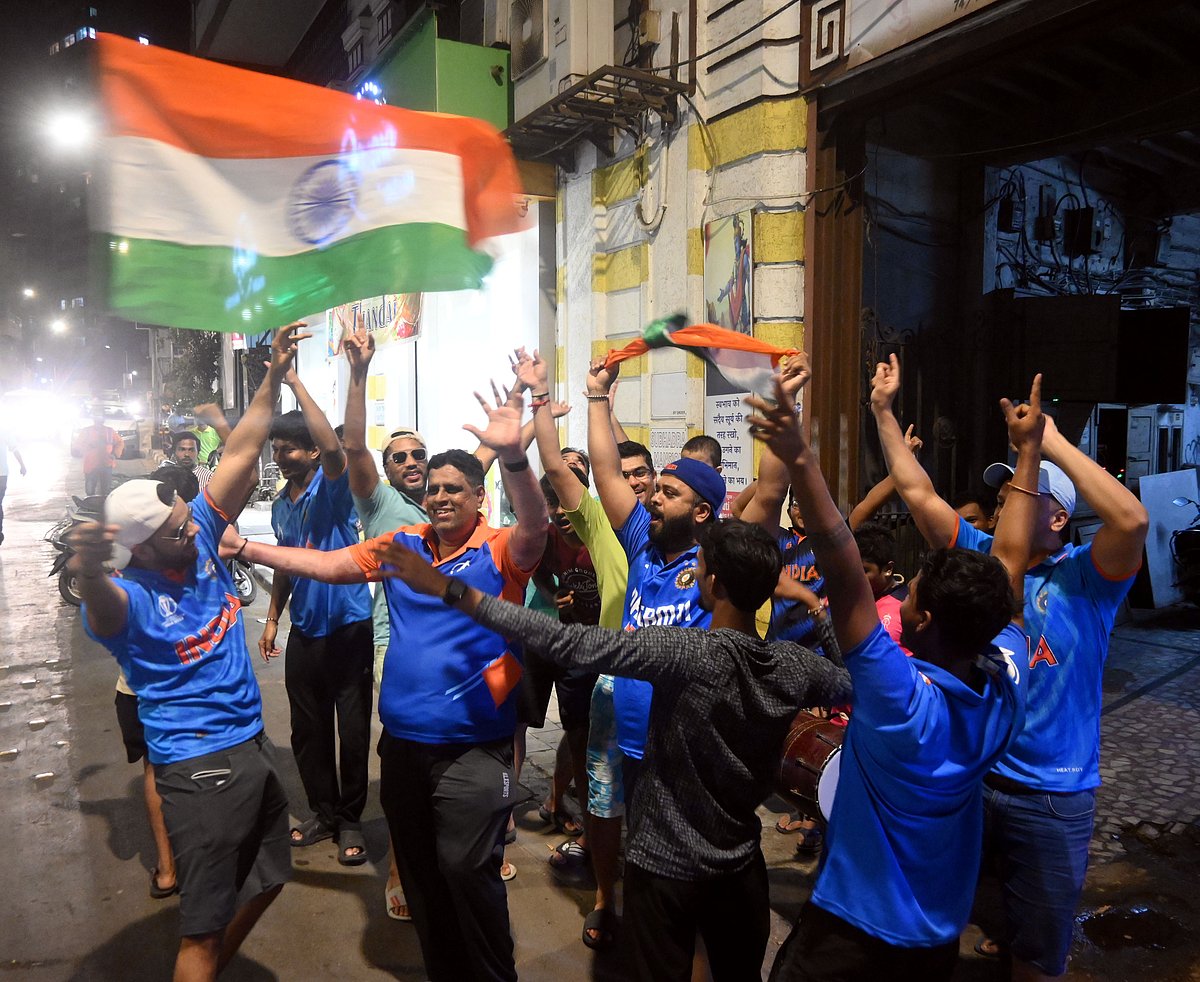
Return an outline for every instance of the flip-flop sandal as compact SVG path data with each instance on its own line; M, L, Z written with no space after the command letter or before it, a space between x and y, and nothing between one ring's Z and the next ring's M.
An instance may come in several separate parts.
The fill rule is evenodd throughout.
M553 811L542 804L538 810L539 817L546 825L553 825L556 831L560 834L576 836L582 834L584 830L583 825L567 812L563 810Z
M998 959L1001 954L1000 944L991 938L984 936L974 945L974 949L975 953L984 958L991 959Z
M152 899L165 899L179 893L179 887L178 880L168 888L159 887L157 880L159 871L156 866L150 873L150 881L149 894Z
M796 854L804 856L809 856L819 852L823 844L823 833L820 828L816 827L802 830L796 846Z
M804 819L798 818L794 818L790 815L780 817L780 819L775 823L775 830L781 834L789 835L804 831L803 823Z
M603 950L611 947L615 942L619 921L614 912L609 908L598 908L590 912L585 919L582 932L582 941L590 950ZM596 931L596 936L589 935L589 931Z
M365 840L360 830L356 829L342 829L338 837L339 850L337 859L339 864L346 866L358 866L366 862L368 858ZM358 854L350 854L350 849L358 849Z
M407 904L402 885L398 884L385 889L386 910L389 918L403 922L411 922L413 918Z
M557 846L552 853L548 861L551 866L560 870L567 870L587 867L590 859L590 850L582 846L574 839L568 839Z
M501 880L506 882L514 879L517 874L517 869L514 864L506 861L502 863L500 871Z
M322 823L320 819L313 817L290 830L290 843L293 848L301 848L311 846L321 841L334 838L334 830Z

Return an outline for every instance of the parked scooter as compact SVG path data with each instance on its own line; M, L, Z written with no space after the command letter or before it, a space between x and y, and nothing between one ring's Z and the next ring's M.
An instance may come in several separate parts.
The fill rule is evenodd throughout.
M72 495L72 504L63 518L48 530L44 537L57 551L48 577L58 577L58 588L63 600L74 606L80 606L82 602L75 576L66 565L75 552L67 541L68 533L80 524L101 521L104 497L100 496L77 497Z
M1185 600L1191 603L1200 605L1200 504L1186 497L1173 498L1172 504L1178 507L1192 506L1197 509L1190 525L1173 532L1170 539L1170 550L1175 563L1177 576L1176 584L1181 588Z

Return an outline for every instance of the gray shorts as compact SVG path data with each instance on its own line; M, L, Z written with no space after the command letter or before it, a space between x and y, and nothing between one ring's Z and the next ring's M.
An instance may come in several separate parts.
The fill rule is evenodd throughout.
M274 747L262 732L256 737L228 749L174 763L155 765L156 784L163 801L163 815L175 860L180 893L180 931L183 936L203 935L225 929L239 908L253 898L291 879L291 848L289 838L287 797L277 772Z

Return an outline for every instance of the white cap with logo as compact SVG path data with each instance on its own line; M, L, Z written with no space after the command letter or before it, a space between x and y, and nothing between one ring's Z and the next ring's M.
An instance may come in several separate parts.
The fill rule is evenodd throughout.
M163 483L155 480L135 479L122 484L108 495L104 503L104 524L119 526L111 565L117 569L124 568L131 559L131 548L144 542L167 521L175 505L176 492Z
M1043 460L1039 468L1038 493L1051 495L1070 516L1074 512L1076 501L1076 490L1074 484L1061 468L1049 461ZM988 487L999 488L1011 481L1015 469L1006 463L998 462L990 465L984 470L983 479Z

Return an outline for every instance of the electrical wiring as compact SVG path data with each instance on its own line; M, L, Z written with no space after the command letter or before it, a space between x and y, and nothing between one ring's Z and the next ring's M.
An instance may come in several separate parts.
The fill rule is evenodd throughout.
M653 72L668 71L691 64L693 60L698 63L704 59L728 47L757 30L774 18L788 9L796 5L801 0L787 0L781 7L733 37L701 54L672 63L660 66L653 66L647 70Z

